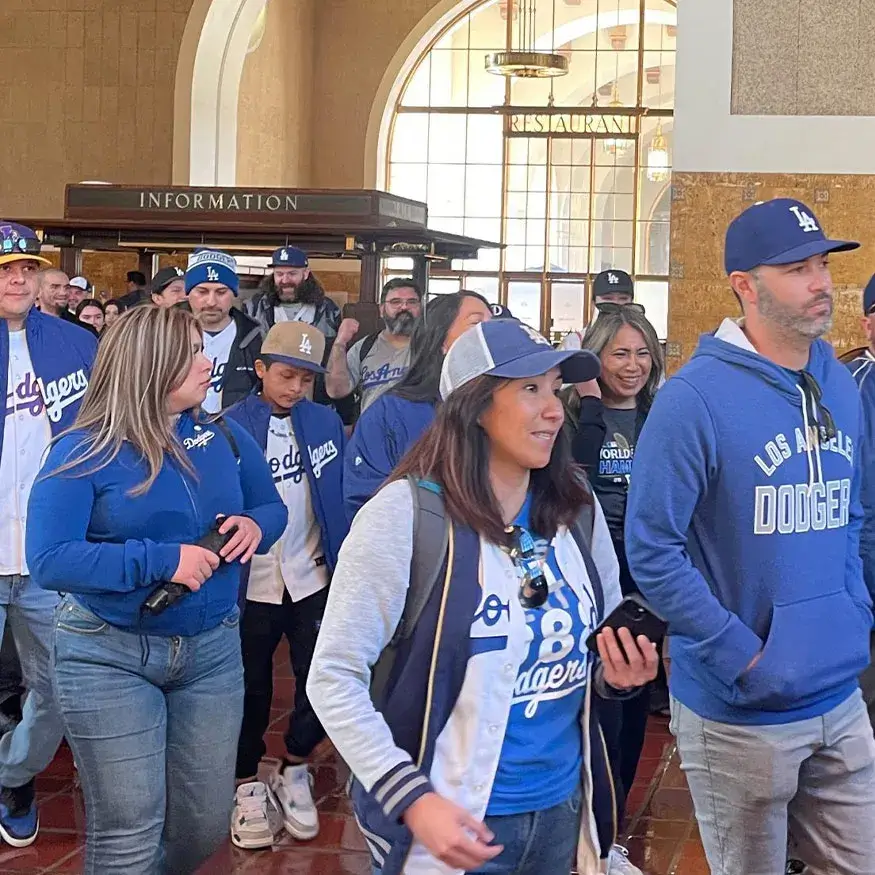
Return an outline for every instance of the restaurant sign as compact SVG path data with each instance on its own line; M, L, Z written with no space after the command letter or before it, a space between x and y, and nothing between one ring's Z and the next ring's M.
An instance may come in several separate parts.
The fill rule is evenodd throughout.
M509 137L593 137L600 138L625 137L632 138L638 134L638 116L624 114L616 115L580 112L570 112L546 113L518 113L510 116L510 124Z

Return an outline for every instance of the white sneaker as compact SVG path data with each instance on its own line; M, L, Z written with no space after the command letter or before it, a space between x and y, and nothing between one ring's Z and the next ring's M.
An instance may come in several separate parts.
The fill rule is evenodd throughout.
M642 871L631 863L628 858L629 854L628 850L624 847L619 845L614 845L611 850L608 859L607 875L645 875Z
M274 841L274 835L269 816L269 808L273 806L269 790L264 783L257 781L240 785L236 791L231 827L231 840L235 846L245 849L256 849L270 847Z
M292 766L286 766L283 772L275 771L270 778L270 786L274 793L282 811L285 830L297 840L309 840L315 838L319 831L318 816L311 790L313 781L306 764Z

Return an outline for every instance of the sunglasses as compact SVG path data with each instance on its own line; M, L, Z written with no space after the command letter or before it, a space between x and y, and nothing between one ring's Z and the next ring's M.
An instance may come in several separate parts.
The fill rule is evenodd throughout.
M504 548L513 562L520 580L519 597L520 604L525 608L537 608L542 606L546 603L549 593L549 586L536 552L534 541L529 533L519 525L506 528L507 533L512 536L513 543L510 548Z
M12 237L5 237L0 242L0 254L8 255L14 253L21 253L38 255L41 250L41 242L38 238Z
M613 302L601 302L595 304L595 308L601 313L607 314L621 312L625 309L631 310L645 316L646 311L644 306L638 303L631 302L626 304L620 304Z

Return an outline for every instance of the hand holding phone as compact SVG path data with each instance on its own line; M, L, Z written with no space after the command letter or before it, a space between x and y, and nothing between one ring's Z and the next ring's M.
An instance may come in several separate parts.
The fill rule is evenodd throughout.
M598 652L596 641L598 635L605 629L611 629L616 632L623 628L628 629L633 639L643 635L651 642L659 644L665 636L667 629L667 622L653 610L640 594L633 594L623 598L619 605L611 612L587 639L587 647L593 652Z
M597 634L597 648L602 661L603 677L608 686L618 690L627 691L644 686L656 677L658 670L659 655L656 644L643 635L633 638L628 629L624 627L617 632L608 627Z

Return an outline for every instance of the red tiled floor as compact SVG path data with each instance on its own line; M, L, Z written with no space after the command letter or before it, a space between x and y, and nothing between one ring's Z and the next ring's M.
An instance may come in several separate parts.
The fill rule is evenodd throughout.
M636 784L628 795L627 822L621 835L633 861L648 875L709 875L692 812L692 805L665 720L654 718L650 724ZM228 845L202 868L200 875L370 875L369 859L343 789L349 772L335 757L329 744L317 751L314 773L314 793L320 813L321 831L317 840L303 845L286 836L268 851L244 852ZM84 815L81 796L73 781L72 756L64 746L50 767L37 781L42 831L34 846L20 851L0 844L0 874L28 875L81 872L83 864ZM286 713L292 702L294 684L283 647L278 653L272 725L267 737L269 757L282 755Z

